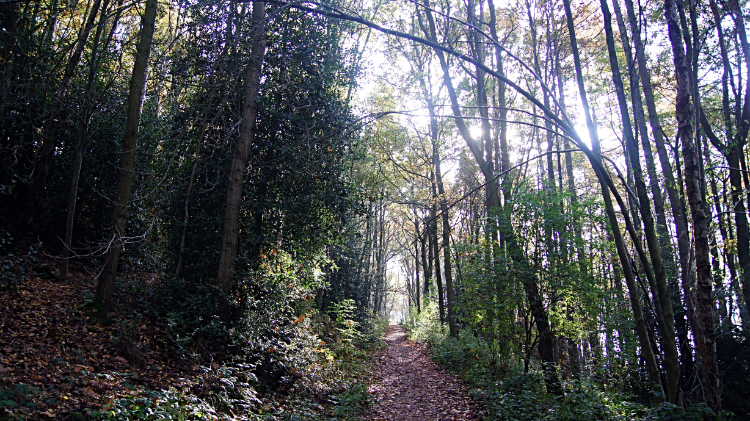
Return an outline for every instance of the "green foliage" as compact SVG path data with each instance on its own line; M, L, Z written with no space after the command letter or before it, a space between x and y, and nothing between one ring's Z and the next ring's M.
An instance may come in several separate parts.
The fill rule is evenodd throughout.
M370 405L365 383L370 357L360 347L375 335L380 335L387 321L373 320L366 324L380 331L374 332L359 325L352 317L357 311L351 300L343 300L335 305L330 317L315 310L311 295L321 284L321 271L318 265L325 265L325 259L303 265L286 253L274 250L268 252L259 268L240 283L235 303L241 315L235 323L226 323L212 313L215 290L207 287L202 297L189 282L168 277L159 280L154 284L129 285L127 278L118 279L122 288L130 288L137 299L124 298L124 304L138 310L132 318L115 321L119 337L112 340L116 346L123 341L141 347L133 333L140 323L140 312L162 318L167 342L176 357L201 368L200 383L187 390L150 391L115 400L91 413L92 419L239 419L262 420L271 419L352 420ZM321 399L331 403L325 408L315 403ZM279 395L291 401L284 405L279 404Z
M564 396L555 397L545 392L543 375L540 368L525 372L521 363L517 361L509 361L498 364L489 356L489 348L485 341L463 331L458 339L446 337L431 347L434 360L448 369L460 374L472 387L471 393L482 402L487 412L484 420L535 421L592 421L596 420L645 421L668 420L698 421L711 412L704 404L682 409L669 404L664 404L657 408L638 402L635 396L624 393L618 389L604 389L596 378L584 375L579 379L569 379L563 382ZM733 419L732 413L726 413L723 419Z
M333 398L335 406L333 413L339 419L345 420L361 413L371 405L370 396L367 390L367 386L360 383L356 383L345 392Z
M490 251L485 242L477 244L459 243L454 247L457 258L460 259L462 292L456 305L456 312L461 315L461 320L473 332L486 339L490 349L489 356L509 357L512 351L518 353L522 352L525 338L524 332L516 322L517 312L526 308L525 293L519 278L519 269L509 258L499 255L489 262L485 257Z
M350 344L355 340L360 338L360 333L358 328L360 324L354 318L356 311L355 301L352 299L346 299L332 303L329 311L335 318L335 327L341 338L342 342Z
M20 421L28 418L28 414L33 413L37 406L42 403L48 404L57 402L52 395L52 387L40 388L25 384L12 384L6 385L0 382L0 420L9 420Z
M410 314L404 322L404 326L408 331L409 339L416 342L426 343L431 346L437 344L442 343L444 336L439 320L439 310L435 300L425 300L421 313L417 313L416 308L410 308Z
M109 404L103 406L99 409L91 411L89 419L96 420L186 420L228 420L237 418L224 413L220 412L209 402L194 395L181 393L173 390L165 391L152 391L141 397L126 397L112 400ZM262 418L251 415L250 420L258 420Z
M468 370L478 369L479 370L490 366L491 362L490 360L492 353L487 343L478 339L470 331L460 331L458 339L447 337L432 348L433 359L440 364L446 366L450 366L463 367Z
M157 284L144 295L148 301L147 311L164 321L165 329L165 335L169 347L176 357L187 360L204 358L204 363L208 364L212 362L209 355L203 355L199 352L205 344L216 343L222 343L228 336L228 331L217 315L217 306L213 298L217 290L211 284L191 282L171 276L167 276L159 280Z
M385 348L387 345L382 339L386 330L390 324L388 319L381 317L371 317L362 322L358 339L355 343L358 347L367 350L377 350Z
M96 297L95 293L84 289L80 291L80 293L82 300L78 308L83 311L91 320L103 325L109 325L111 322L109 315L101 301Z

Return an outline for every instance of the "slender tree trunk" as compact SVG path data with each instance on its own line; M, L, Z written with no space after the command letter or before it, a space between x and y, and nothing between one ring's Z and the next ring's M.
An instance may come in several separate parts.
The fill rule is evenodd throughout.
M570 151L570 145L567 137L563 138L565 153L565 167L567 178L567 188L570 195L570 207L573 214L572 220L573 230L575 234L577 256L580 274L582 276L587 275L585 253L584 246L580 243L583 238L582 229L578 220L576 211L579 205L573 169L572 154ZM565 106L564 85L562 75L562 71L560 63L559 50L555 57L555 72L557 76L558 91L559 93L558 102L563 113L565 110Z
M447 315L447 320L449 327L449 332L451 337L458 338L458 332L454 309L455 300L450 251L450 238L451 228L449 218L448 206L443 185L438 148L436 137L437 133L437 121L434 117L432 127L435 131L432 140L432 146L433 150L432 159L435 170L435 175L438 194L436 198L440 203L440 207L442 215L443 231L443 264L445 276L445 284L447 301L446 305Z
M68 211L67 213L64 246L61 258L60 275L60 279L64 281L67 280L69 269L69 262L71 253L73 230L77 200L77 195L83 159L84 150L88 142L86 138L87 136L88 121L84 121L80 129L76 147L70 191Z
M657 174L645 117L638 75L625 23L620 8L619 2L613 2L622 44L626 54L629 76L634 119L640 134L650 182L649 189L653 193L654 209L656 215L659 244L670 291L670 297L673 306L674 318L679 340L679 346L682 364L685 370L683 372L692 373L692 351L685 318L685 311L682 303L680 291L677 284L678 270L674 257L674 252L667 225L664 200L659 183L659 178Z
M431 231L433 250L434 268L437 290L440 319L441 331L443 326L446 321L446 315L444 297L445 292L443 286L439 252L439 245L437 233L437 205L433 204L431 208L431 221L430 223L432 227ZM432 189L433 191L433 196L437 200L434 182L433 183Z
M686 58L678 19L677 8L674 0L664 0L664 9L672 50L677 82L676 105L676 115L678 123L678 136L682 146L685 176L686 193L690 207L693 224L697 278L697 314L701 332L694 332L699 355L701 359L701 376L705 401L714 411L719 412L721 408L720 386L716 353L716 340L714 322L714 302L712 289L709 242L708 240L710 213L706 211L702 190L702 173L700 169L700 158L693 134L693 110L691 102L690 70Z
M75 155L69 200L64 241L64 247L62 253L60 271L60 280L67 280L72 242L73 229L77 199L78 188L83 159L83 155L88 142L88 130L93 108L91 96L93 88L93 84L98 66L98 53L100 41L104 28L108 19L107 15L109 11L109 0L104 0L91 51L89 67L89 73L84 95L84 105L76 144Z
M727 290L724 285L724 279L727 275L723 269L720 259L718 236L719 234L715 229L710 232L709 243L711 254L712 271L716 303L717 327L721 330L732 331L731 320L728 316L727 305ZM702 150L705 164L710 168L713 167L710 149L708 146L707 136L702 136L703 146ZM709 183L711 187L711 197L715 199L715 180L716 174L705 173L705 177L707 180L705 186L708 194ZM716 216L719 221L719 225L724 225L720 214ZM711 209L710 203L706 202L707 209Z
M497 79L497 99L495 115L499 121L496 136L499 141L495 146L494 169L504 172L510 168L507 137L508 133L507 126L507 117L508 113L506 93L507 89L506 82ZM494 48L496 68L499 74L504 75L504 65L500 40L497 33L497 20L494 0L488 0L488 7L490 15L489 25L491 38L495 44ZM495 340L495 299L500 302L505 299L505 287L499 276L494 285L494 293L487 312L488 320L489 339L493 344ZM494 253L497 259L501 256L506 238L502 237L497 239L497 247L488 248L488 258L486 262L488 269L492 268L492 261L491 257ZM511 197L511 182L510 173L501 177L500 186L506 201ZM506 206L502 206L495 215L500 219L504 218L504 213L508 211ZM506 344L499 342L501 355L507 355L508 348ZM488 238L499 238L499 233L489 232ZM497 221L492 220L491 228L497 232ZM498 196L497 205L501 204Z
M546 167L547 173L547 180L543 183L544 189L547 195L548 202L546 207L544 222L545 245L547 249L548 257L548 261L552 261L553 245L553 239L552 226L549 220L550 212L555 213L550 199L554 192L555 183L552 151L554 135L551 120L545 117L544 121L545 133L545 137L547 145ZM536 23L532 16L530 1L526 0L526 6L531 36L531 50L533 57L533 64L535 73L542 78L542 73L539 58L539 47L537 39ZM550 97L549 93L543 90L542 95L545 108L550 109ZM550 40L550 35L548 32L546 39Z
M94 0L85 23L81 30L74 50L68 61L54 99L47 123L37 163L37 171L29 198L24 221L28 229L32 223L38 209L40 199L43 193L52 162L54 150L57 143L57 129L71 80L79 63L91 31L95 25L101 3L101 0Z
M740 99L741 95L738 91L736 103L744 102L741 109L735 111L736 127L732 124L731 112L729 104L729 95L728 80L731 69L731 64L725 44L722 23L722 18L715 2L711 1L711 7L718 35L723 68L722 81L722 112L725 124L727 144L723 144L714 133L705 116L701 112L701 123L707 136L727 160L731 190L732 212L735 216L737 256L739 260L739 265L743 295L746 303L750 300L750 229L748 221L743 192L743 179L746 186L748 174L744 170L744 150L750 126L750 82L745 85L744 99ZM728 1L729 9L735 22L740 43L746 65L750 63L750 46L746 38L747 35L742 11L737 0ZM746 69L748 77L750 79L750 69ZM750 328L746 323L744 329Z
M421 304L420 291L421 287L420 278L420 254L419 239L420 235L419 224L419 220L417 216L415 210L414 226L415 224L415 239L414 243L415 249L415 287L414 285L416 299L417 313L421 313Z
M715 176L708 177L714 204L714 209L718 218L718 224L719 230L722 240L725 244L730 244L734 241L730 234L731 227L726 226L732 224L725 217L725 213L722 208L723 196L719 195L718 189ZM730 286L728 290L727 305L726 315L731 315L731 296L732 290L731 285L736 284L737 280L737 273L735 263L736 258L731 248L726 247L722 247L722 256L725 268L724 273L729 272ZM742 325L746 325L748 322L743 311L740 312Z
M521 268L525 292L536 321L536 325L540 336L539 345L540 357L544 366L545 376L548 391L553 394L559 395L562 391L559 384L553 353L554 339L538 287L536 277L532 272L515 237L508 215L501 213L501 218L505 220L503 224L505 240L511 250L511 255L515 264ZM495 209L502 209L498 191L498 184L491 167L483 155L482 150L472 138L464 122L450 73L448 64L442 51L438 49L434 49L443 71L444 83L448 91L457 128L472 152L476 161L488 182L486 187L488 215ZM437 43L437 33L429 2L425 0L425 7L424 11L429 26L425 26L420 15L420 24L423 31L430 40ZM482 119L485 146L489 140L489 123L485 101L481 102L479 108ZM480 101L487 96L482 86L477 86L477 94ZM477 71L477 80L483 79L484 73Z
M636 324L636 332L641 346L642 356L645 361L652 389L656 392L653 397L658 404L664 399L660 396L662 388L658 366L651 346L646 325L643 317L638 290L635 281L635 277L619 226L619 222L615 213L611 198L609 187L605 181L605 175L601 173L601 149L597 130L590 113L583 80L573 18L569 0L564 0L564 5L574 62L577 82L588 129L592 140L592 148L594 155L598 157L597 173L602 189L606 210L610 224L610 229L613 235L617 251L630 293L631 304ZM624 203L620 203L621 209L625 211ZM638 240L633 231L633 241ZM629 218L625 217L627 223Z
M726 156L728 165L730 168L729 177L730 185L731 213L735 215L736 238L736 247L739 264L743 297L746 303L750 302L750 227L748 226L747 211L744 204L743 186L741 173L739 169L740 163L740 155L742 152L742 146L737 142L731 145ZM750 326L744 325L747 330Z
M442 235L443 239L443 262L445 277L447 320L451 337L458 338L458 332L454 310L455 298L450 251L450 234L451 230L448 209L448 205L442 178L438 140L439 135L438 122L435 112L434 105L424 78L420 78L420 82L427 105L430 118L430 137L432 150L431 159L435 177L435 185L433 185L433 193L437 187L435 198L440 204L440 208L442 216L443 231ZM438 269L438 289L441 290L439 271Z
M499 164L499 169L502 173L510 168L510 161L507 142L507 115L508 111L507 107L506 94L507 87L505 81L497 80L498 90L498 105L499 130L499 142L500 150L495 152L500 154ZM495 48L495 55L497 71L502 75L504 74L502 51L499 45L500 40L497 34L496 23L496 12L493 0L488 0L490 16L490 31L492 39L496 43ZM505 192L510 190L509 181L511 176L507 175L502 178L503 190Z
M430 279L431 269L430 267L431 257L428 260L428 251L427 251L430 237L429 232L429 227L425 223L424 231L420 239L420 247L422 263L423 275L424 288L423 289L423 295L426 299L429 298ZM425 305L427 304L425 299ZM431 246L430 249L431 254Z
M232 277L239 241L239 219L242 194L250 149L253 141L259 104L256 99L259 91L262 65L266 45L265 34L265 3L254 0L252 16L252 41L250 61L247 68L244 85L244 97L241 115L240 133L229 171L223 228L222 246L220 255L218 272L214 282L226 292L231 291L234 285Z
M571 223L575 237L575 247L577 254L577 260L580 277L587 275L584 247L579 243L583 239L581 227L577 217L578 200L573 169L572 157L568 137L563 137L563 146L565 150L565 170L567 181L567 189L570 194L570 207L569 212L572 214ZM568 338L568 347L571 371L575 379L579 377L581 368L581 358L578 338ZM558 102L562 112L565 107L564 87L560 62L560 53L559 48L555 48L555 71L558 94ZM568 317L572 322L573 312L573 303L568 306ZM562 174L562 170L559 171L560 183L560 189L563 190ZM563 233L563 235L567 238L567 233Z
M187 232L190 218L189 208L192 192L197 174L197 170L200 159L200 155L208 125L209 116L216 98L217 86L214 81L214 74L218 65L223 62L223 58L229 50L235 53L239 37L239 30L236 22L237 16L232 12L226 31L226 39L232 41L226 43L219 60L218 58L212 65L208 77L208 82L211 87L209 95L209 99L204 112L200 127L200 132L192 166L183 209L183 221L180 239L178 255L178 260L175 271L175 276L179 278L182 272L184 265L184 256L187 236ZM238 15L244 18L245 12L245 4ZM235 29L234 33L231 31Z
M669 154L665 146L664 134L658 116L643 43L641 39L641 31L635 11L632 0L625 0L627 12L633 36L633 42L636 52L636 61L647 110L652 133L657 150L674 219L675 229L677 237L678 252L682 286L684 291L688 319L694 331L697 326L697 321L695 317L692 287L694 283L695 274L692 268L690 256L690 238L687 223L684 200L677 190L679 185L675 180L674 173ZM692 363L692 357L689 353L690 346L686 330L680 331L682 360L687 372ZM678 326L683 324L677 320Z
M377 228L379 231L376 241L375 255L376 263L376 277L378 284L378 291L380 291L377 308L380 313L384 316L388 313L385 310L387 290L387 286L385 272L386 237L385 222L385 204L382 199L379 202L379 217Z
M432 210L430 210L428 221L426 221L425 226L425 234L427 238L428 251L427 262L427 266L426 264L427 271L425 275L425 296L429 296L429 291L431 287L433 276L434 252L434 244L433 225L431 220L432 214Z
M451 243L451 229L447 204L444 199L441 203L441 208L443 224L443 254L445 278L447 319L449 327L449 332L451 337L458 338L458 330L455 311L456 298L452 270L450 245Z
M604 18L605 33L613 79L620 109L621 119L625 134L625 139L634 173L636 187L649 253L653 267L656 288L652 290L655 303L658 296L657 317L664 355L663 363L667 374L667 393L669 402L681 406L682 402L682 394L680 390L680 367L674 331L674 318L666 271L662 259L659 241L657 236L649 198L640 163L638 147L632 130L625 92L615 49L613 32L611 24L611 15L606 0L601 0L600 3Z
M456 316L453 307L456 301L455 292L453 288L453 271L451 266L450 243L451 234L450 217L448 211L448 202L445 196L445 189L443 185L443 177L440 167L440 154L438 146L438 124L434 106L431 99L427 96L428 92L423 79L422 81L425 97L427 99L430 116L430 137L432 145L432 165L435 171L435 185L433 188L437 187L437 194L434 199L440 202L440 210L442 214L443 226L443 266L445 273L445 283L447 303L445 307L447 312L448 329L451 337L458 338L458 328L456 324ZM438 291L442 290L440 279L440 268L435 259L436 268L437 266ZM443 294L440 292L441 303Z
M133 178L139 126L142 106L146 86L148 62L155 28L158 0L147 0L142 21L142 26L136 52L134 65L129 88L127 117L122 148L118 186L112 220L108 247L104 257L104 266L97 287L97 297L107 309L111 308L111 301L114 290L114 283L118 268L120 255L123 248L123 238L126 230L132 184Z
M181 274L184 264L184 256L188 227L190 218L189 207L192 192L197 174L197 170L200 159L201 150L205 137L207 126L209 113L212 108L215 97L215 87L213 87L210 96L201 124L201 130L198 139L197 147L195 153L184 204L183 213L183 220L178 253L178 260L175 272L175 277L179 278Z

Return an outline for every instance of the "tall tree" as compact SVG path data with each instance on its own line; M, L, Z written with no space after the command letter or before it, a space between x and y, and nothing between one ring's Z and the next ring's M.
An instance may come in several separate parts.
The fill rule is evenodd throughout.
M662 259L662 255L651 208L651 201L647 191L640 163L639 150L632 128L625 94L625 90L617 59L617 54L611 22L612 17L606 0L601 0L601 6L604 17L604 22L610 65L620 110L620 115L624 130L627 148L633 169L639 206L654 274L656 288L652 290L654 306L657 311L656 315L660 331L664 356L664 364L667 375L667 393L669 402L682 406L682 394L680 388L680 379L681 375L674 328L674 317L666 270Z
M57 143L57 131L71 81L83 54L90 33L96 24L102 0L94 0L84 24L81 29L73 52L69 58L55 96L47 123L38 158L37 171L34 178L34 183L29 195L24 221L28 229L33 221L38 209L39 202L45 187L52 163L55 147ZM150 40L148 48L150 49Z
M608 180L601 162L601 147L597 128L591 116L586 90L584 84L581 63L576 36L574 20L569 0L563 0L575 69L576 79L588 130L591 138L594 157L589 159L595 167L601 186L607 214L617 250L626 280L630 294L631 307L636 320L636 331L641 347L642 356L645 361L651 386L655 392L654 397L657 403L664 401L660 395L663 391L659 371L643 317L638 290L635 283L635 278L631 264L631 260L625 247L624 241L620 232L619 222L615 214L610 193L611 189L611 180ZM638 239L625 212L625 207L621 200L618 201L633 241L637 243Z
M134 173L135 160L142 107L146 86L148 64L155 28L158 0L147 0L142 18L142 26L136 52L128 93L127 119L123 138L118 185L107 248L104 257L104 265L97 286L97 297L104 304L105 308L111 307L111 301L114 290L114 282L118 269L120 256L124 245L132 185Z
M690 66L686 58L684 43L678 17L677 6L674 0L664 0L664 9L672 51L677 87L675 110L678 123L678 138L682 146L682 153L684 161L685 187L693 223L693 235L695 247L695 259L697 278L697 289L696 310L700 331L694 332L701 368L700 372L704 398L707 404L715 411L720 411L721 407L720 384L716 351L716 340L714 315L715 310L713 297L709 242L709 231L710 211L705 207L700 157L695 140L693 122L694 113L691 98Z
M240 134L235 147L228 176L227 193L224 212L223 232L221 252L219 259L219 268L214 282L226 292L232 291L233 283L232 276L239 243L240 225L239 221L240 213L240 206L247 165L253 139L258 111L258 104L256 99L259 91L261 75L261 69L266 46L265 35L265 3L258 1L253 1L253 7L251 25L252 42L251 46L250 59L245 75L244 89L240 128Z
M63 249L60 270L60 278L64 280L67 278L72 244L73 229L81 170L85 148L88 144L88 134L89 124L95 107L93 95L94 91L93 85L98 73L101 57L108 46L110 39L105 40L102 46L102 38L104 30L109 18L109 0L104 0L89 59L89 70L83 98L83 109L76 142L75 155L67 215ZM112 24L115 28L118 23L120 14L116 13Z

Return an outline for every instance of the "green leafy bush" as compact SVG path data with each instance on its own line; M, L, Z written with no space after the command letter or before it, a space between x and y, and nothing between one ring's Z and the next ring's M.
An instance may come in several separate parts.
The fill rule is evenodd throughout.
M437 305L434 300L427 300L420 313L417 313L416 308L410 308L410 313L404 322L404 326L409 332L409 339L416 342L425 343L431 346L442 342L444 336L439 320L439 314Z
M506 361L498 366L491 356L490 346L483 340L464 330L457 339L443 336L441 341L434 343L431 348L435 361L462 376L472 387L471 393L484 405L486 412L485 420L539 421L586 421L603 420L640 421L674 420L697 421L713 412L703 404L682 409L669 404L663 404L657 408L637 401L636 396L621 391L604 388L596 379L587 376L563 381L564 395L554 396L545 392L544 379L539 366L525 373L522 361ZM725 413L723 419L733 419L732 413Z
M116 399L96 410L91 411L89 415L92 420L212 420L228 420L237 418L219 411L208 401L189 394L185 394L172 390L167 391L156 391L148 392L144 397L128 397ZM260 417L250 414L248 420L260 420Z
M52 388L40 388L24 384L20 384L4 385L0 383L0 420L23 420L28 419L40 403L48 404L57 402L54 396Z
M365 410L370 407L371 403L370 399L370 395L367 391L367 386L360 383L355 383L354 385L341 394L335 397L333 401L336 405L333 411L334 415L340 419L347 419L361 413Z

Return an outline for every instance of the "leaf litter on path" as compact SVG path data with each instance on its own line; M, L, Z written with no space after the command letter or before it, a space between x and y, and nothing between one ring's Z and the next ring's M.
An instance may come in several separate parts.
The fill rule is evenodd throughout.
M430 360L428 353L424 346L407 340L405 328L399 326L389 326L384 339L389 347L376 355L374 367L375 381L368 391L373 396L376 403L366 419L370 421L450 421L479 420L478 407L469 395L467 387L457 379L447 373Z

